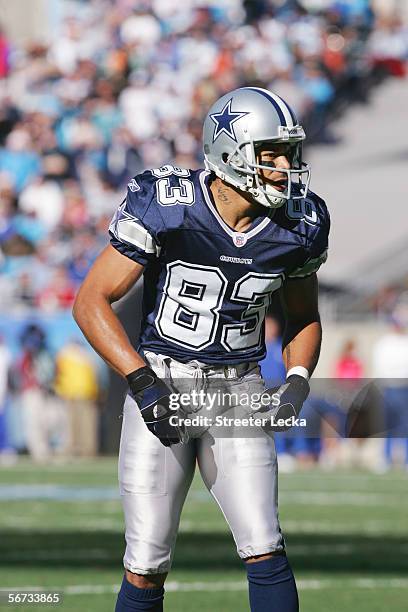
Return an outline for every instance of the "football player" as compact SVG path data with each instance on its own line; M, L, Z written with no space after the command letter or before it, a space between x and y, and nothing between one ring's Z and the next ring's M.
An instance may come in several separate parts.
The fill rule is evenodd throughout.
M330 218L323 200L309 190L310 167L302 161L302 145L306 134L288 105L275 93L256 87L241 87L221 97L211 108L204 121L203 142L206 169L190 170L168 164L136 176L129 182L127 195L114 216L110 228L110 245L100 254L81 287L74 306L74 318L95 350L128 381L129 391L125 402L119 461L119 477L126 524L125 572L115 611L163 610L164 582L171 565L182 507L197 463L206 486L225 515L248 575L250 607L253 612L297 612L298 596L278 519L277 496L277 464L273 435L266 424L258 434L246 437L224 436L204 427L198 437L191 437L182 422L175 420L170 400L172 392L190 380L196 390L224 387L239 393L249 390L266 391L257 362L265 356L264 318L274 292L279 290L286 317L282 354L288 375L284 385L265 394L268 400L258 412L269 417L283 417L285 427L292 416L296 418L309 391L308 381L318 361L321 339L316 271L326 258ZM144 273L144 314L139 347L132 346L111 305L125 294Z

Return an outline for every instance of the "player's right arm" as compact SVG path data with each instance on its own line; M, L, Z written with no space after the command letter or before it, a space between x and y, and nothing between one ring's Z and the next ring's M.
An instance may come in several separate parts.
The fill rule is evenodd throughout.
M73 316L91 345L110 366L127 379L130 394L135 401L149 430L166 446L177 443L185 439L182 428L171 422L172 412L169 401L171 392L168 387L144 361L133 347L124 329L112 307L112 303L125 296L142 274L146 265L151 261L157 260L160 250L156 233L160 228L160 218L150 206L153 197L140 178L141 186L134 178L129 184L126 198L115 213L110 226L111 244L103 250L90 270L79 291L73 307Z
M74 319L93 348L111 367L124 377L139 368L146 366L144 361L133 347L119 319L112 308L113 303L126 295L143 273L144 266L137 262L123 255L109 244L101 253L89 271L77 295L73 309Z

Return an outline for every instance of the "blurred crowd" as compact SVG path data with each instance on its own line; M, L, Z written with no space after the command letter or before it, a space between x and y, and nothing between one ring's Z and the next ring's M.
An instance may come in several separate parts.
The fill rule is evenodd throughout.
M182 3L171 0L109 0L65 1L60 25L48 40L17 46L0 26L0 310L27 310L35 308L46 312L69 309L77 289L95 257L107 240L107 226L113 211L122 199L127 179L146 167L156 167L171 160L178 166L196 167L202 164L201 141L202 118L213 101L226 91L241 85L254 84L274 89L291 104L308 129L309 141L331 139L327 125L331 115L353 100L365 100L369 80L377 69L395 74L403 74L408 47L406 26L397 15L387 17L376 15L369 0L328 0L318 3L320 10L311 9L316 3L291 0L227 0L219 4L211 0L187 0Z

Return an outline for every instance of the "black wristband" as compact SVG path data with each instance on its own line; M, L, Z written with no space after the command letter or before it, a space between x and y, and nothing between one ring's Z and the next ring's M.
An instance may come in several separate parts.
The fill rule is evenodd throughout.
M146 367L139 368L130 373L126 376L129 386L133 393L137 393L141 391L154 385L157 379L155 372L149 367L145 366Z
M289 383L295 387L297 392L299 393L303 401L305 401L309 394L310 390L310 386L308 381L304 377L297 374L291 374L286 380L287 383Z

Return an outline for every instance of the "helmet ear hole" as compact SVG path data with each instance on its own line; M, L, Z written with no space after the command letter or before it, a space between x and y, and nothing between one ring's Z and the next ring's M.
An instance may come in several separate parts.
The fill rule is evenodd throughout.
M237 154L231 156L227 153L225 152L221 154L221 158L224 163L227 164L230 162L234 163L236 166L241 167L245 164L244 163L241 157Z
M235 153L231 158L231 160L230 161L234 163L236 167L242 167L244 166L244 162L242 158L239 154Z

